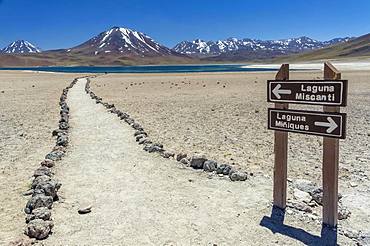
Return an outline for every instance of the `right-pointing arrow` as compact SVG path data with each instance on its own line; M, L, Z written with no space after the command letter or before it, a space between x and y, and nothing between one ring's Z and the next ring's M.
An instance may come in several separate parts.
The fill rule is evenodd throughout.
M325 131L328 133L332 133L338 126L335 122L331 117L327 117L328 122L315 122L313 123L317 126L327 127L329 128Z
M286 95L290 95L291 94L291 90L285 89L279 89L281 88L281 84L277 84L275 88L272 91L275 96L277 99L281 99L281 95L286 94Z

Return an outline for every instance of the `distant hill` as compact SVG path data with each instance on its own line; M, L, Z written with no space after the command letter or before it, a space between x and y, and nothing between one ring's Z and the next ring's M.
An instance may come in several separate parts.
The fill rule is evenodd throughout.
M334 45L321 49L296 55L285 57L281 57L278 59L293 60L303 60L307 61L311 60L330 59L350 58L365 57L370 57L370 33L365 35L364 35L354 39L347 42Z

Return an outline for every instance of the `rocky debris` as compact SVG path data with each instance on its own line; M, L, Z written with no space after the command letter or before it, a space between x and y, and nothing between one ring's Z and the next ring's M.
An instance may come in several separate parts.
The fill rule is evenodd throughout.
M180 160L180 164L181 163L188 166L189 164L190 166L190 160L187 158L183 158Z
M348 219L350 217L351 213L348 209L349 208L347 208L340 203L338 205L338 219L341 220Z
M38 184L47 182L51 180L51 177L46 175L40 175L42 176L38 176L33 179L31 186L32 189L35 189Z
M132 125L132 129L133 127L134 129L139 131L143 131L143 130L142 126L138 123L133 123Z
M236 172L233 172L230 174L229 175L230 180L233 181L243 181L247 180L248 175L246 174L248 173L238 171L234 171Z
M188 156L187 155L186 153L178 153L176 156L176 160L179 161L180 161Z
M67 134L67 131L59 129L56 129L52 131L52 136L57 136L61 134Z
M311 192L310 193L311 197L312 195L312 200L314 200L317 204L322 205L323 192L322 188L317 188L315 189Z
M205 155L199 154L197 154L193 156L192 157L190 160L190 167L194 168L195 169L203 169L204 162L207 161L207 157L206 159Z
M45 156L45 159L49 159L53 161L57 161L62 160L60 159L64 156L64 152L60 151L53 151L49 153Z
M68 144L68 136L66 135L61 135L57 137L57 142L55 143L59 146L67 146Z
M65 153L66 151L66 147L65 146L61 146L57 145L53 147L52 151L56 151Z
M146 138L146 135L142 134L136 136L136 141L138 142L140 139L145 138Z
M69 124L65 122L61 122L60 124L59 122L59 129L64 130L68 130L69 128Z
M206 160L203 165L203 167L204 171L209 172L211 172L216 171L217 167L217 162L212 160Z
M122 114L118 115L122 121L123 120L130 118L130 115L129 115L125 113L120 113Z
M89 205L89 206L81 208L78 209L78 213L81 214L86 214L91 212L92 206L93 205Z
M135 120L134 122L134 119L127 117L129 118L126 118L124 119L126 123L130 125L134 124Z
M297 179L292 182L293 188L293 195L294 201L290 202L290 207L294 208L301 211L309 213L313 213L312 209L318 206L323 206L323 190L319 186L312 182L307 180L301 179ZM351 213L347 208L343 206L341 200L342 196L339 192L338 197L338 220L348 219Z
M37 194L33 196L32 196L30 200L28 201L26 205L25 212L27 214L31 214L33 210L38 208L45 207L51 209L52 207L53 201L53 197L44 195L45 194Z
M288 207L301 211L309 213L312 213L312 208L304 203L300 202L293 201L289 201L287 204L287 208Z
M50 180L38 182L34 189L34 192L42 193L46 195L46 196L50 196L52 197L54 201L59 199L58 198L57 193L61 186L61 183L60 183L55 180L51 178Z
M57 193L61 186L62 185L53 178L53 173L51 169L55 166L55 162L61 159L65 154L68 143L69 113L70 110L66 102L68 91L77 83L77 79L74 79L71 84L64 89L63 90L59 103L60 107L60 114L59 127L52 132L52 136L57 137L56 143L51 152L46 155L44 160L39 164L42 166L35 170L34 174L34 178L31 185L31 189L26 193L33 196L28 201L24 210L27 215L26 219L27 225L26 233L29 237L39 239L44 239L50 234L53 224L50 220L51 216L51 209L54 201L58 200L58 196Z
M297 188L295 188L293 192L293 196L297 201L306 203L306 204L310 203L312 198L311 197L309 193L301 190Z
M42 166L37 169L35 171L33 176L35 177L44 176L42 175L51 176L52 174L51 170L50 168L45 166Z
M155 143L156 144L153 144L145 145L143 149L144 150L150 153L157 152L162 152L164 151L163 146L163 145Z
M42 207L35 209L30 213L32 214L28 214L26 218L26 223L28 223L33 220L38 219L47 220L51 220L51 210L45 207Z
M38 239L39 240L46 239L51 232L51 231L54 225L52 221L47 221L40 219L37 219L30 221L28 224L25 232L29 237Z
M138 144L141 144L139 145L144 144L152 144L152 141L148 140L150 139L145 138L141 138L138 142Z
M168 158L173 157L176 155L174 153L167 151L165 151L161 153L161 156L165 158Z
M296 179L295 181L294 179L293 186L296 188L302 191L309 193L311 193L319 187L313 182L308 180L302 179Z
M148 135L145 131L141 130L136 130L138 131L135 131L134 135L135 137L139 135L144 135L146 138Z

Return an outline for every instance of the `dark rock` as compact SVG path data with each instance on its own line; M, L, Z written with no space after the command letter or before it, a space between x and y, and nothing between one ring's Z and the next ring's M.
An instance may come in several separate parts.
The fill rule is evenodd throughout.
M147 136L147 133L145 131L139 130L135 132L134 135L135 137L139 135L143 135Z
M233 181L243 181L247 180L247 173L238 171L234 171L236 172L232 172L229 176L230 180Z
M138 142L138 144L152 144L152 141L148 140L150 139L145 138L141 138Z
M186 158L184 158L180 160L180 163L187 165L190 165L190 161Z
M168 158L173 157L176 155L174 153L166 151L165 151L161 153L161 156L165 158Z
M59 160L64 156L64 152L60 151L53 151L49 153L45 156L45 159L49 159L54 161L58 161Z
M51 219L51 210L45 207L39 207L41 208L34 209L31 214L27 215L26 219L26 223L30 223L29 222L36 219L49 220Z
M218 168L217 166L216 173L218 174L229 175L230 173L231 172L235 170L229 165L227 164L221 164Z
M43 175L50 176L52 175L51 170L50 168L45 166L42 166L37 169L35 171L33 176L36 177L38 177Z
M132 126L135 130L143 130L142 126L138 123L133 123Z
M195 169L203 169L204 162L207 160L205 156L200 154L197 154L193 156L190 160L190 166Z
M125 122L129 124L130 125L134 123L135 122L134 119L130 118L125 118Z
M34 189L30 189L28 190L22 194L24 195L22 196L27 196L32 195L34 191L32 190Z
M31 186L32 189L35 189L38 184L41 183L47 182L51 180L51 177L46 175L41 175L43 176L38 176L34 178L32 183Z
M56 129L52 131L52 136L58 136L58 134L62 133L66 133L66 131L64 131L66 130Z
M49 159L46 159L41 162L41 166L45 166L50 168L54 166L54 161L53 161Z
M188 156L187 155L186 153L178 153L176 156L176 160L179 161L180 161Z
M83 208L78 209L78 213L81 214L86 214L91 212L92 206L91 205Z
M25 213L28 214L32 213L33 210L38 208L45 207L46 207L50 209L52 208L53 200L54 199L50 196L47 196L43 194L38 194L36 195L31 197L29 201L27 202L25 210Z
M136 141L140 141L139 140L146 137L146 135L142 134L141 135L137 135L136 137Z
M207 160L206 162L205 160L203 167L204 171L209 172L211 172L216 171L217 167L217 162L212 160Z
M61 186L61 183L58 182L54 180L50 180L50 181L44 183L40 183L35 187L35 191L34 192L38 191L43 193L47 196L51 196L52 197L54 201L59 199L58 198L57 193Z
M318 188L314 189L314 190L310 192L311 197L312 195L312 200L314 200L317 204L322 205L323 190L321 188Z
M59 122L59 129L64 130L70 129L69 128L69 124L65 122L61 122L60 124Z
M54 146L52 151L62 152L65 153L66 152L66 148L64 146L60 146L56 145L57 146Z
M157 152L162 152L164 151L162 147L161 146L161 145L156 144L153 144L149 145L144 146L143 150L144 149L146 151L150 153Z
M56 144L60 146L67 146L68 144L68 136L64 135L62 136L58 136Z
M119 116L121 120L129 119L133 121L133 120L129 118L131 116L127 115L129 114L123 113ZM128 123L127 120L126 122Z
M49 234L50 234L53 227L53 222L51 221L45 221L41 219L35 219L28 223L25 233L30 237L33 238L40 240L47 238Z

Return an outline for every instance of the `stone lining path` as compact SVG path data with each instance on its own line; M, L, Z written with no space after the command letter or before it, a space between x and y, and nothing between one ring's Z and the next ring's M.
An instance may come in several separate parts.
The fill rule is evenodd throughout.
M54 226L54 233L42 243L46 245L214 245L244 245L297 244L301 242L279 234L272 235L271 231L259 225L262 218L271 212L271 180L255 176L252 181L240 182L232 182L227 178L223 179L217 178L209 179L206 173L182 167L180 163L143 151L142 146L137 144L133 136L134 130L89 97L83 90L87 79L80 79L70 91L68 97L68 104L70 108L70 146L66 156L56 168L56 177L64 184L59 192L63 202L54 204L53 212ZM92 213L81 215L77 212L79 208L92 204Z

